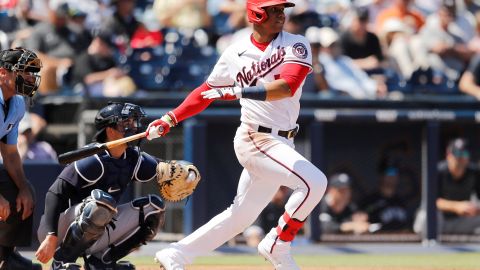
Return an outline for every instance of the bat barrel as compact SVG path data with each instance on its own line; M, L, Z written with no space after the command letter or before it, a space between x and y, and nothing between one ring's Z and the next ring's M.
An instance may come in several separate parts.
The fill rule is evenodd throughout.
M59 155L58 160L60 164L68 164L80 159L96 154L104 150L114 148L120 145L136 140L140 139L146 136L146 132L141 133L137 134L131 136L116 140L105 143L99 144L99 143L88 145L86 147Z
M80 159L96 154L100 152L105 149L106 149L106 145L104 144L96 144L94 145L90 145L80 149L72 151L59 155L58 160L60 164L68 164Z

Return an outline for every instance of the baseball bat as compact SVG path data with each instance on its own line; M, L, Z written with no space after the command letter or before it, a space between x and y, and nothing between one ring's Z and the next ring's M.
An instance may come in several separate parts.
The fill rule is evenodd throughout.
M71 163L78 160L98 153L102 151L107 149L111 149L123 144L136 140L140 139L146 136L146 131L141 133L137 134L120 139L104 143L97 143L89 145L80 149L75 150L59 155L58 160L60 164L66 164Z

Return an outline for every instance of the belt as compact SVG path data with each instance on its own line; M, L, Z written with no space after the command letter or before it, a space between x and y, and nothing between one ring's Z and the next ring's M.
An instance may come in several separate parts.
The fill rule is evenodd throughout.
M278 133L279 136L289 139L294 138L297 134L299 129L298 124L294 129L283 131L285 130L279 130ZM262 126L258 126L257 132L267 133L272 133L272 128L270 128Z

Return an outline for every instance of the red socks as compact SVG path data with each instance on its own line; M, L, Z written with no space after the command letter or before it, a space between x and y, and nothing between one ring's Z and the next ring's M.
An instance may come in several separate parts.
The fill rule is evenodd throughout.
M292 218L285 212L281 219L279 220L279 224L276 229L278 235L280 240L285 241L292 241L295 237L298 232L303 225L305 221L300 221L296 219Z

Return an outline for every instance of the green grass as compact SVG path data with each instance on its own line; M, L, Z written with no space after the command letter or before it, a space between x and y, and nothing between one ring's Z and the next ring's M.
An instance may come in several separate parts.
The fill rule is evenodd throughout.
M441 269L480 269L480 253L458 253L456 254L398 255L380 255L364 254L342 255L310 255L312 256L303 255L295 256L296 261L302 266L337 267L377 267L381 266L386 267L429 267ZM224 255L216 256L201 257L196 260L194 264L201 265L266 265L265 261L260 256L248 255ZM152 257L130 257L128 259L137 265L154 265Z

